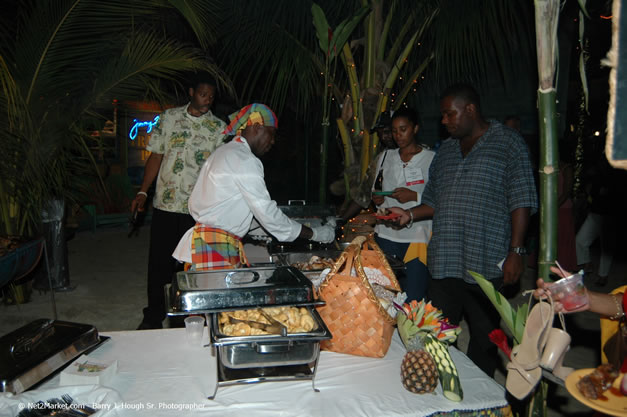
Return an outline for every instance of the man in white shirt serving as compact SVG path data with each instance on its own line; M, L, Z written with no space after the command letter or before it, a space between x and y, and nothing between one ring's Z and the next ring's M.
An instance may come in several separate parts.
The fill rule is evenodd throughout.
M292 241L299 237L329 244L336 237L334 228L328 225L310 228L290 219L278 208L276 202L271 199L265 183L263 165L258 158L268 152L273 145L278 122L275 113L264 104L253 103L230 115L231 122L223 133L227 135L237 135L230 142L216 149L204 164L189 200L189 212L198 223L184 234L172 256L180 261L190 263L195 270L202 270L235 268L247 263L241 240L250 229L253 216L270 233L280 241Z

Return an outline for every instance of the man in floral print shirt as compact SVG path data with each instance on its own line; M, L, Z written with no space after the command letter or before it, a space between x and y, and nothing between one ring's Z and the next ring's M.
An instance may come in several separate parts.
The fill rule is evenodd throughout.
M148 305L143 311L144 315L143 320L137 329L148 329L161 328L165 313L164 285L170 283L178 265L171 255L185 231L194 226L195 222L188 212L188 200L202 166L211 153L223 142L224 136L222 132L227 125L211 113L210 108L213 103L216 89L215 82L206 74L198 74L189 90L190 102L183 106L166 110L160 117L159 124L154 130L147 148L151 153L146 163L144 176L141 188L133 202L131 209L143 210L147 197L147 191L156 179L156 191L153 202L148 272Z

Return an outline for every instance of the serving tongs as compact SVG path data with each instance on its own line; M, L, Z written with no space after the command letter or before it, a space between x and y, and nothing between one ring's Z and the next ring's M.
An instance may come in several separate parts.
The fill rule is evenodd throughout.
M56 332L53 324L53 320L47 320L39 327L29 334L18 337L16 341L10 346L10 354L15 358L22 357L31 353L46 339Z
M257 321L240 319L230 316L228 316L229 320L231 324L243 323L248 325L252 328L259 329L271 334L279 334L282 336L287 336L287 331L286 327L279 322L273 319L268 319L269 315L264 314L266 313L260 313L271 323L262 323Z
M269 314L265 312L262 308L257 308L257 311L265 317L273 326L277 326L280 330L279 331L282 337L288 336L287 335L287 328L282 323L275 319Z

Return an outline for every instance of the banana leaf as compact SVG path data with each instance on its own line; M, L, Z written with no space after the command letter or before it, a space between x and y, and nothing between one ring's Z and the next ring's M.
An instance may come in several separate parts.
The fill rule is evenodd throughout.
M344 20L336 27L335 31L332 31L328 23L324 12L320 6L314 3L311 8L313 18L313 22L320 47L331 61L336 57L338 50L342 48L357 25L370 10L368 6L362 7L352 16Z
M473 271L468 271L470 275L474 278L499 313L505 324L512 334L517 344L521 342L527 315L528 305L524 304L514 310L505 297L496 290L492 284L480 274Z

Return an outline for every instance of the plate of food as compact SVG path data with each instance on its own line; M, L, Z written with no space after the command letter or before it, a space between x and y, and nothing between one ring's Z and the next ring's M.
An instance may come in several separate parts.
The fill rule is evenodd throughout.
M579 401L585 405L593 409L612 416L623 416L627 415L627 396L623 395L620 388L620 384L625 374L621 374L614 368L610 365L605 364L595 368L580 369L573 372L566 378L565 385L569 393Z
M393 194L395 192L393 191L373 191L372 193L373 195L382 196L389 196Z

